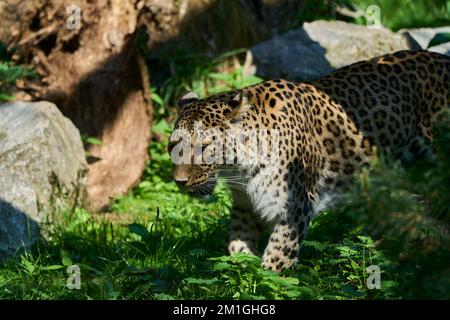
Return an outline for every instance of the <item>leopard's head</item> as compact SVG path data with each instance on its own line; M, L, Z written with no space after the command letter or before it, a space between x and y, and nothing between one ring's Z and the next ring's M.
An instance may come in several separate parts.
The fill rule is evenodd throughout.
M168 150L174 163L173 178L182 191L186 191L192 195L199 196L208 195L212 193L216 184L218 169L225 163L226 153L229 148L224 140L227 130L238 127L242 119L242 115L248 111L250 106L244 91L231 91L200 100L195 92L188 92L181 96L177 103L178 116L175 122L174 130L169 139Z

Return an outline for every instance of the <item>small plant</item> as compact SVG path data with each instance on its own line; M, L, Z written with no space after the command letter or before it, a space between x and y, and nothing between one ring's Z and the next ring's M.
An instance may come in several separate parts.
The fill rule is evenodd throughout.
M179 290L184 291L200 292L203 290L210 292L214 292L222 299L291 299L301 297L304 292L308 292L307 288L299 286L299 280L293 277L283 277L274 272L261 268L261 259L255 256L246 254L238 254L231 256L225 256L208 259L213 262L212 268L212 272L208 274L208 279L189 277L183 280L185 285Z
M11 90L17 79L37 77L35 71L23 66L13 64L9 59L12 54L12 51L9 51L4 43L0 42L0 101L8 101L13 99L13 96L11 94Z
M165 66L164 70L169 70L170 74L165 75L162 80L156 81L156 85L152 90L152 98L157 107L155 117L157 121L167 118L170 114L170 110L169 106L174 106L177 100L182 93L186 91L194 91L201 97L205 97L209 95L228 90L240 88L254 84L264 80L255 76L244 76L243 72L243 68L238 62L237 57L245 51L244 49L233 50L222 54L212 59L204 54L189 53L182 49L175 46L166 48L167 52L160 52L157 58L150 56L149 60L154 61Z
M16 66L9 62L0 62L0 101L8 101L14 98L10 93L13 86L16 80L23 78L28 78L33 77L36 75L34 71L24 67L20 66Z
M93 145L102 145L102 141L100 139L90 136L86 135L82 135L82 137L81 138L83 143Z

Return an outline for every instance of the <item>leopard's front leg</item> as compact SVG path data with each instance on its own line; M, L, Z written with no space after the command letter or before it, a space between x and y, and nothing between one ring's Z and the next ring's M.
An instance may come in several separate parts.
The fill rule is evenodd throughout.
M300 241L305 237L307 230L309 221L308 216L309 212L304 212L300 210L288 210L280 219L276 225L275 225L267 246L263 255L263 266L273 271L279 272L290 267L297 262L300 245Z
M251 253L257 256L256 243L261 233L261 227L258 222L256 217L250 212L234 208L231 213L231 220L229 234L229 241L228 250L230 254L239 253L239 252L246 253Z

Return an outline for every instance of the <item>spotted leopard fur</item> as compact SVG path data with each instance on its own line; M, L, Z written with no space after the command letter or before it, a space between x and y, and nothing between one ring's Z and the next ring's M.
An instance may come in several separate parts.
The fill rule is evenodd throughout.
M401 51L343 67L331 74L311 83L299 83L283 80L271 80L239 90L232 91L201 99L191 92L179 99L179 115L174 128L185 129L193 135L193 121L202 121L208 128L217 128L221 131L236 127L278 129L280 133L280 162L269 166L260 163L244 168L237 166L222 170L221 166L212 164L206 165L184 164L175 166L174 177L178 184L193 194L207 194L212 192L218 175L233 175L233 179L229 179L234 202L231 217L228 251L232 253L245 252L257 254L256 245L259 236L265 228L270 228L272 233L263 254L263 265L271 270L280 271L293 265L297 259L301 240L305 237L311 217L327 205L333 197L334 190L350 179L355 171L368 164L373 146L408 160L428 150L432 136L432 123L439 111L448 107L450 99L450 57L426 51ZM170 139L169 152L180 138L173 134Z

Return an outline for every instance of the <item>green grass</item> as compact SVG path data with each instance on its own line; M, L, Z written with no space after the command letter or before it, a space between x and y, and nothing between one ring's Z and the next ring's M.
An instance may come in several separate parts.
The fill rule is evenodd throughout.
M246 50L240 49L224 53L212 59L204 54L194 54L177 47L170 47L165 49L157 54L150 55L149 60L149 64L161 64L166 72L160 79L155 81L152 92L154 107L154 113L156 120L164 119L174 113L174 108L169 107L174 105L181 94L186 91L194 91L201 97L236 88L240 88L254 84L262 81L263 79L253 76L247 76L243 74L243 66L239 64L237 57Z

